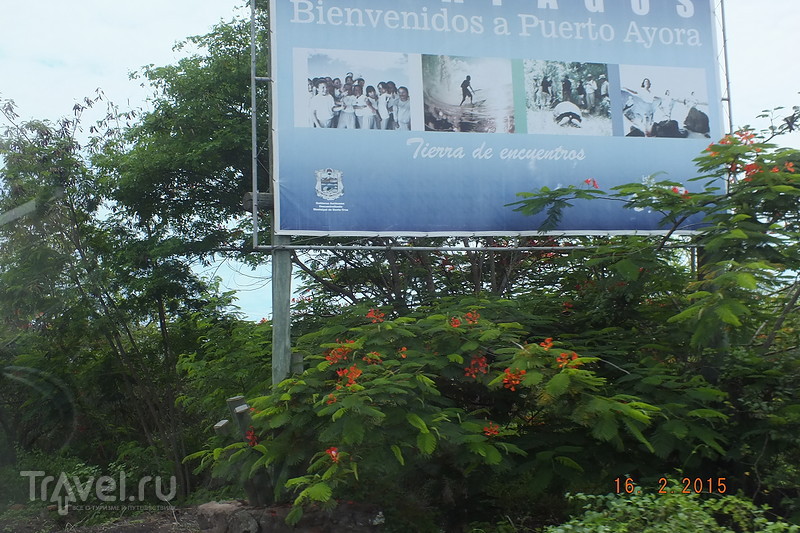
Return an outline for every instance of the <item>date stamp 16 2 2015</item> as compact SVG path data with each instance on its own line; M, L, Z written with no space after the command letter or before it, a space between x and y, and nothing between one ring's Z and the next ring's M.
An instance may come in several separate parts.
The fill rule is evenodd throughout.
M658 487L653 487L653 491L659 494L668 494L679 493L688 494L709 493L724 494L728 489L726 482L727 478L723 477L710 477L706 478L696 477L684 477L680 479L680 484L666 477L661 477L658 481ZM618 477L614 479L614 489L617 494L639 494L651 492L636 483L634 479L630 477Z

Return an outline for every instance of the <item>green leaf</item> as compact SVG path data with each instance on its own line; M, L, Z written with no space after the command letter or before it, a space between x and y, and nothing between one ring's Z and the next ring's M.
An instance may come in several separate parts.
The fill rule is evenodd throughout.
M464 363L464 359L461 355L457 354L451 354L447 356L447 357L449 361L460 365Z
M423 433L419 433L417 436L417 447L422 454L428 455L432 454L436 447L436 437L432 434L428 432Z
M323 502L330 500L332 493L331 487L326 482L318 482L306 488L303 492L306 494L308 498L314 501Z
M396 445L392 445L391 450L395 456L395 457L400 464L404 466L405 464L404 458L401 451L400 447Z
M344 444L358 444L363 441L365 434L365 428L362 421L355 417L349 417L345 420L342 437Z
M545 389L548 394L554 397L560 396L562 394L567 391L570 381L570 379L566 372L558 372L547 384Z
M725 304L722 304L717 306L714 310L715 314L724 322L732 325L737 327L742 325L741 321L737 317L729 306Z
M543 378L543 374L539 372L533 371L528 371L522 381L523 385L531 387L536 385L541 382Z
M645 445L648 450L652 453L655 453L655 450L650 442L646 438L638 427L637 427L636 423L626 418L623 418L623 422L627 428L630 433L640 442Z
M303 516L303 508L298 505L294 505L286 516L285 521L288 525L292 526L297 524Z
M667 320L669 323L680 322L694 318L701 312L702 308L698 305L692 305L678 314L671 317Z
M748 235L742 230L737 228L724 235L724 238L729 239L748 239Z
M753 290L757 289L757 280L751 273L741 272L736 274L735 278L738 284L743 288Z
M629 281L634 281L638 279L640 274L640 266L629 259L624 259L612 265L611 268L620 274L624 278Z
M711 409L695 409L687 413L687 416L710 419L708 418L716 418L724 420L728 420L728 416L718 411Z
M480 346L480 345L477 341L471 340L463 344L460 349L463 352L471 352L477 350Z
M568 457L564 456L557 456L553 458L557 462L567 467L580 472L584 472L584 469L576 462L572 459Z
M680 439L684 439L688 434L689 430L686 424L679 420L670 420L662 426L663 430Z
M608 413L603 413L592 426L592 435L596 438L603 441L609 441L616 437L618 433L618 424L614 416Z
M486 463L491 465L495 464L499 464L502 460L502 456L495 446L488 444L483 445L484 454L483 455Z
M413 413L408 413L406 416L407 421L414 427L420 430L421 434L428 434L429 432L426 424L417 414Z

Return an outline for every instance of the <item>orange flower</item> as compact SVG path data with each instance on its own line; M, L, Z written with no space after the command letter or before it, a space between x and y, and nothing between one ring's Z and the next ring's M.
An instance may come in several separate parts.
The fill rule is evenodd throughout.
M499 425L492 423L494 422L489 422L487 426L483 428L483 431L486 436L489 437L497 436L499 433Z
M756 163L750 163L744 166L745 173L747 177L750 177L755 174L762 171L762 170L761 166Z
M476 311L471 311L467 313L466 312L465 317L464 317L468 324L474 325L477 324L480 316Z
M794 164L793 162L786 162L785 164L785 168L788 172L792 173L795 171Z
M380 323L384 321L385 314L380 311L381 310L375 309L370 309L366 316L366 317L371 319L372 323Z
M245 438L248 442L248 444L252 447L257 445L258 443L258 439L256 435L255 436L255 431L253 426L250 426L248 430L247 430L245 434Z
M361 359L368 364L380 364L382 361L380 353L373 351L368 354Z
M407 347L401 347L399 351L398 352L401 358L405 359L406 357L407 359Z
M363 374L363 371L359 369L355 364L349 368L343 368L336 371L337 375L341 378L346 378L349 380L345 385L349 387L356 384L356 379Z
M579 357L574 351L570 354L564 353L562 352L557 358L556 360L558 364L559 368L563 368L566 366L569 368L576 368L580 363L570 364L568 363L577 359Z
M477 374L479 373L488 374L488 369L487 371L488 366L486 357L482 356L474 355L470 363L470 366L464 368L465 372L465 376L470 377L477 379Z
M596 189L599 189L599 186L597 181L593 178L589 178L585 180L584 179L584 183L591 186Z
M547 338L542 342L538 344L546 350L544 351L548 351L553 345L553 339L551 338Z
M453 328L457 328L460 327L461 323L461 321L460 319L456 317L452 317L450 320L450 324Z
M329 456L334 463L338 463L339 459L339 455L338 448L336 447L331 447L325 450L325 451Z
M522 369L516 371L512 371L508 368L504 370L505 375L502 380L505 388L507 388L512 391L516 391L516 386L520 384L524 375L526 374L526 370Z
M329 362L330 366L346 359L349 354L353 351L350 347L342 346L333 349L329 349L325 351L325 359ZM350 340L345 340L344 343L350 344L356 341ZM340 342L338 338L336 342Z
M338 400L336 396L332 393L327 396L326 404L330 405L331 404L336 403Z

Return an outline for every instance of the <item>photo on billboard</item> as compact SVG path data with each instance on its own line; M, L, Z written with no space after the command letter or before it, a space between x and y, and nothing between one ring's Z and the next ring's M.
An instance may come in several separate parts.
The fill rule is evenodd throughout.
M624 130L627 137L710 138L709 101L705 69L688 68L620 65L621 94L623 101Z
M306 49L299 48L294 50L294 82L295 104L294 121L295 127L380 130L422 130L421 86L419 56L414 54L352 50Z
M514 100L511 60L499 58L481 58L438 55L422 55L422 76L424 89L425 131L473 132L478 133L515 133Z
M538 60L523 60L525 87L525 93L527 125L527 132L537 134L578 135L609 136L613 134L611 115L611 95L608 68L607 64Z

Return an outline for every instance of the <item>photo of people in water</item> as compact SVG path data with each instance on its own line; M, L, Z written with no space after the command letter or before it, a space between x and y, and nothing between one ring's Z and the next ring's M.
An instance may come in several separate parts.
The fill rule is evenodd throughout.
M514 105L511 62L507 59L489 58L476 58L434 55L422 55L422 69L425 131L496 133L513 133L515 129L514 120Z
M524 60L523 64L526 95L527 123L528 133L611 136L613 132L611 116L610 84L608 78L608 65L598 63L563 62L542 60Z
M623 102L624 132L627 137L710 138L709 109L709 101L706 80L706 71L702 69L687 68L620 65L620 83Z
M421 130L422 102L420 95L420 69L418 56L400 53L336 50L296 49L295 54L295 91L298 96L295 101L295 127L402 131Z

